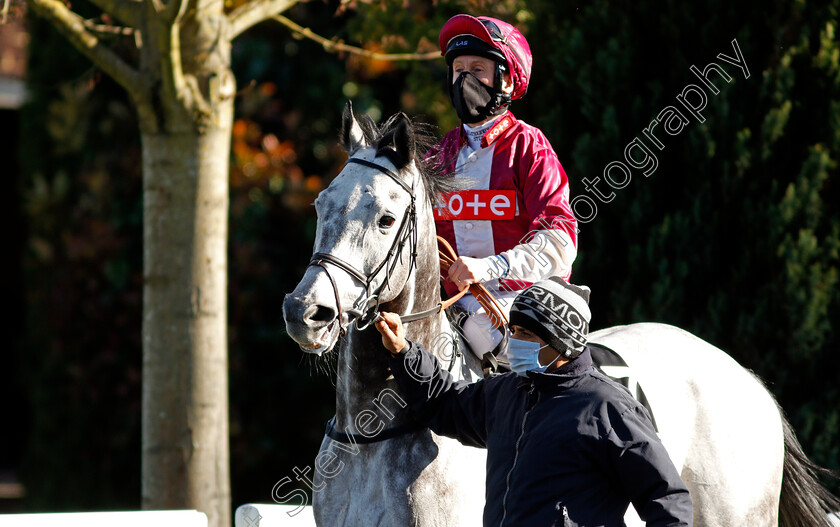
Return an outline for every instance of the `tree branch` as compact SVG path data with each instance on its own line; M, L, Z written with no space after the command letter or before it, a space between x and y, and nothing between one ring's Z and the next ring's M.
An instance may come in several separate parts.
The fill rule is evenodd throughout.
M134 35L136 29L129 27L124 27L101 24L97 24L90 20L85 20L84 23L85 27L92 32L104 35L122 35L129 36Z
M167 100L178 100L184 96L184 90L185 86L180 47L180 27L177 24L159 29L158 39L160 52L161 71L164 91L167 95Z
M164 9L163 13L164 21L171 25L178 25L186 10L188 5L188 0L169 0Z
M295 33L321 44L325 51L330 52L337 52L341 51L361 56L375 60L395 61L410 60L433 60L441 58L440 52L416 53L384 53L374 52L333 40L329 40L312 32L309 28L305 28L299 25L287 18L281 15L275 15L272 18L289 28Z
M161 22L158 32L158 43L160 51L160 63L165 101L170 102L176 101L185 109L189 109L190 92L188 94L182 63L180 36L180 21L188 5L188 0L170 0L164 5L158 0L152 0L153 4L162 9L158 12Z
M159 0L144 0L144 3L148 5L154 13L162 13L165 9L165 5Z
M9 11L10 1L11 0L4 0L2 9L0 12L0 24L5 24L7 20L7 16Z
M104 12L112 15L125 25L135 28L139 27L141 19L143 6L142 2L137 0L91 0L92 3Z
M59 0L28 0L28 2L39 15L49 20L75 47L128 91L137 101L143 99L145 84L140 73L129 65L111 49L100 41L97 37L86 28L84 19L66 7L64 3Z
M300 0L250 0L250 1L233 10L228 16L230 24L230 36L231 40L249 28L276 15L286 10L298 2Z

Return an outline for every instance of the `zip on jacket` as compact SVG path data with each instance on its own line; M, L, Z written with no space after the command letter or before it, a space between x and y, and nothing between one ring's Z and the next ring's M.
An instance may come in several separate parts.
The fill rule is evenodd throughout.
M502 527L506 518L507 510L506 506L508 494L510 490L510 482L511 476L515 468L519 454L519 448L521 440L524 435L527 420L530 413L539 401L540 392L537 392L536 400L532 403L531 400L533 394L535 390L535 385L533 381L531 381L530 388L528 392L528 403L526 411L523 416L520 433L515 445L515 453L513 462L508 472L506 479L506 487L502 505L503 511L503 515L499 525Z

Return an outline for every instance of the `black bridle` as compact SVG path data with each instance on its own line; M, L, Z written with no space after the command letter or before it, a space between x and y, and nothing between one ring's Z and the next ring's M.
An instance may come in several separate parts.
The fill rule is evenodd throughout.
M354 317L356 328L360 330L366 329L379 315L380 295L386 287L390 287L391 274L401 260L404 247L410 241L411 245L409 277L416 264L417 249L416 202L413 186L409 186L396 174L388 168L373 162L356 158L351 158L346 162L359 164L376 170L388 176L409 194L411 201L404 214L395 238L385 258L370 274L366 274L351 264L333 254L317 252L313 254L309 265L323 268L333 287L338 313L337 319L342 335L346 333L342 319L344 311L341 304L338 288L326 264L334 266L344 271L364 285L365 292L354 304L353 309L347 310L347 314ZM384 268L385 276L381 284L371 294L371 285ZM435 310L430 310L426 316L431 315Z
M354 304L354 308L346 311L349 316L354 316L357 329L364 330L379 317L380 295L385 288L389 287L391 274L401 260L404 247L410 241L411 245L409 273L406 282L416 265L417 249L416 201L413 187L407 184L388 168L373 162L356 158L351 158L346 162L359 164L376 170L388 176L409 194L411 201L404 214L395 239L385 258L370 274L366 274L351 264L333 254L317 252L313 254L309 266L320 266L325 272L333 288L338 313L337 318L341 335L346 333L342 320L343 313L338 288L326 264L339 268L360 282L365 287L365 292ZM416 423L411 423L385 430L371 437L359 434L350 434L337 430L334 425L335 416L327 422L326 435L336 441L343 443L371 444L426 428ZM442 303L425 311L400 316L403 322L410 322L422 319L441 311ZM372 294L370 290L375 279L384 268L386 277ZM458 352L454 350L448 369L452 371Z

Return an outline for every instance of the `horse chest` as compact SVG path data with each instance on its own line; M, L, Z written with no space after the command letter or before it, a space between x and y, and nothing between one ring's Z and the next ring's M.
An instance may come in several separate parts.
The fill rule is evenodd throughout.
M321 451L329 451L337 456L334 463L342 469L332 478L315 477L315 487L322 489L313 494L314 513L319 526L357 526L418 525L423 526L459 524L452 522L452 512L440 506L440 499L455 499L455 486L450 483L458 480L448 471L458 464L452 462L447 441L442 445L437 444L428 430L370 445L345 445L326 438Z

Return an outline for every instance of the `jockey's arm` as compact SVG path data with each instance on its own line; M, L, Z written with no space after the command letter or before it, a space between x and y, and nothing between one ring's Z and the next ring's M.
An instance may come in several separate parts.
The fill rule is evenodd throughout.
M538 230L530 241L522 243L507 251L500 254L508 261L509 271L507 278L532 282L536 282L552 276L568 276L577 254L577 250L570 236L563 229Z
M552 276L567 277L578 252L569 234L560 229L547 229L535 232L533 238L497 255L484 258L460 257L450 267L448 276L459 288L468 284L502 278L507 278L531 282L536 282Z

